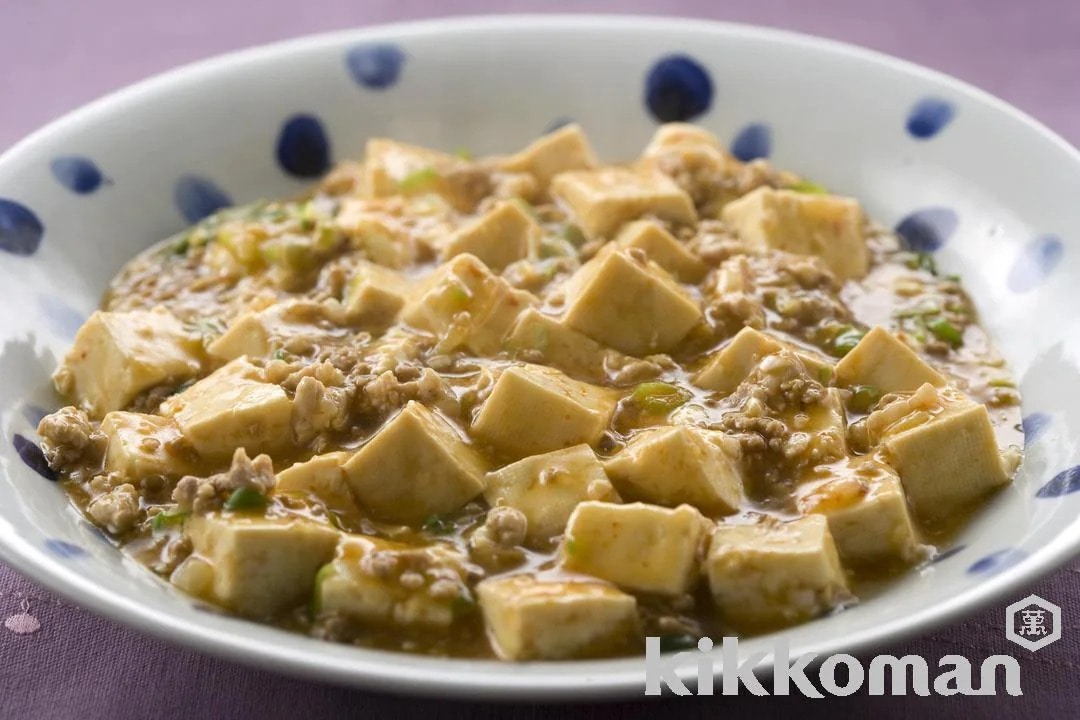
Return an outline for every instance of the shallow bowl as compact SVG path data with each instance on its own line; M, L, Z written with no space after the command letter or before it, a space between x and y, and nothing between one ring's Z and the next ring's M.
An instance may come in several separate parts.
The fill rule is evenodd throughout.
M57 403L48 378L82 320L95 308L109 278L135 253L221 205L297 193L313 182L332 161L360 156L366 138L380 134L446 149L466 147L479 154L513 150L567 118L583 124L604 159L628 158L638 153L660 120L691 119L714 131L742 158L764 157L862 201L870 214L888 226L901 225L918 248L934 252L944 272L959 272L1022 384L1028 456L1014 484L994 498L959 535L951 551L854 608L784 632L793 652L865 651L955 619L1033 581L1080 550L1080 378L1076 358L1080 276L1079 153L1045 128L997 99L949 77L866 50L783 32L703 22L646 18L545 16L466 19L381 27L306 38L224 56L162 75L93 103L39 131L0 157L0 432L0 555L16 568L83 606L176 643L298 675L379 689L457 696L570 698L643 692L644 659L515 664L420 657L334 645L210 612L127 559L70 507L61 489L43 477L32 446L37 419ZM742 642L741 653L771 652L775 636Z

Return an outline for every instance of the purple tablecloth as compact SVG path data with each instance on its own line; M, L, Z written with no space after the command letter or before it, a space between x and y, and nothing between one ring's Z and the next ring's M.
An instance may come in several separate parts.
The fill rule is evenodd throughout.
M467 0L455 4L426 0L195 0L165 4L140 0L0 0L0 150L53 118L108 91L182 63L240 47L318 31L437 15L501 12L629 12L682 15L772 25L850 41L917 61L973 82L1028 111L1073 142L1080 143L1080 4L1072 0L915 0L879 2L868 0L692 0L597 2L502 0ZM149 718L272 717L416 714L479 718L510 713L532 716L541 712L527 707L412 700L303 682L179 649L94 616L54 596L0 564L0 718ZM833 717L837 712L900 718L922 713L932 717L1076 717L1080 712L1080 563L1071 564L1031 589L1063 608L1063 639L1034 653L1006 641L1004 607L1027 591L928 636L890 649L896 655L917 651L930 659L957 652L975 663L992 654L1011 654L1021 662L1024 697L966 698L869 697L865 691L843 700L747 697L581 706L573 710L593 716L634 716L669 711L702 716L799 712L808 717Z

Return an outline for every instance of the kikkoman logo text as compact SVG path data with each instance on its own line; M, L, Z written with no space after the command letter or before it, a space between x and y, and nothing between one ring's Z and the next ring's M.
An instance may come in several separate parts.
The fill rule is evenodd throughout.
M817 667L817 685L812 681L810 667L818 657L818 653L808 652L791 659L787 640L781 639L774 645L771 695L789 695L793 686L804 695L811 698L852 695L866 685L870 695L905 695L909 692L918 695L998 695L998 678L1002 675L1004 692L1013 696L1022 696L1020 666L1016 659L1006 655L992 655L981 663L976 676L971 662L961 655L945 655L937 661L933 679L928 661L919 655L878 655L871 660L867 669L858 658L848 654L837 654L826 657ZM678 695L690 695L690 691L678 675L677 669L693 662L696 666L696 695L714 695L714 674L722 670L722 695L738 695L743 687L752 694L761 696L771 694L752 671L767 657L765 652L754 653L740 660L737 637L724 637L719 659L710 654L715 644L709 637L702 637L698 643L698 650L666 655L660 654L660 637L647 637L646 642L646 695L660 695L664 687ZM838 672L842 664L845 672Z
M772 695L789 695L792 685L806 697L845 696L858 692L865 684L870 695L931 695L998 695L998 677L1002 676L1004 693L1014 696L1022 695L1020 666L1015 658L1005 655L992 655L983 660L976 674L971 662L962 655L946 655L937 660L933 681L930 665L925 658L915 655L896 656L887 654L875 656L866 668L858 658L848 654L837 654L826 657L817 666L817 685L812 681L810 667L819 658L817 653L803 653L792 661L787 640L780 638L773 649ZM697 695L714 695L714 675L722 673L722 695L737 695L743 687L753 695L770 695L753 670L764 662L767 652L758 652L740 660L737 637L724 637L719 659L710 653L715 646L709 637L699 639L698 650L662 655L659 637L647 637L646 642L646 695L660 695L664 687L679 696L691 693L676 671L692 662L696 667ZM1006 607L1006 638L1034 653L1062 637L1061 607L1033 594Z

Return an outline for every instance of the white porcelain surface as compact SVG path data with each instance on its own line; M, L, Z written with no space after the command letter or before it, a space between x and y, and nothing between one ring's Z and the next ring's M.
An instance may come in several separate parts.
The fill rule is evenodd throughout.
M305 112L321 118L335 160L359 156L368 136L387 135L443 148L493 152L519 148L562 117L581 122L606 160L637 154L656 125L643 102L646 75L657 60L672 53L693 56L708 72L715 90L711 108L696 120L729 141L749 123L765 123L771 131L771 160L862 200L870 214L889 226L922 207L949 207L960 222L937 256L945 272L959 272L1021 381L1025 415L1037 429L1015 484L995 498L956 539L964 548L852 609L787 631L794 652L854 650L880 646L962 616L1051 570L1080 549L1080 485L1071 469L1080 462L1080 375L1077 368L1080 278L1079 154L1049 131L991 96L936 73L870 52L792 34L696 21L549 16L428 22L332 34L246 51L174 71L101 100L45 128L0 157L0 197L31 209L45 227L39 249L29 256L0 251L0 498L0 556L28 575L86 607L179 643L301 675L375 688L464 696L544 696L553 698L640 693L645 677L643 659L523 664L442 660L332 645L209 612L127 560L70 508L61 490L22 463L12 444L15 433L33 439L36 409L56 407L48 377L113 273L134 253L185 225L173 199L176 179L193 174L210 180L238 202L298 192L308 183L285 174L274 157L284 119ZM389 88L365 87L349 75L344 58L351 47L375 42L392 44L404 53L399 77ZM956 116L932 138L918 140L904 129L912 105L927 97L945 100ZM60 184L50 167L56 157L90 158L106 179L95 191L78 194ZM746 654L771 647L766 636L742 644Z

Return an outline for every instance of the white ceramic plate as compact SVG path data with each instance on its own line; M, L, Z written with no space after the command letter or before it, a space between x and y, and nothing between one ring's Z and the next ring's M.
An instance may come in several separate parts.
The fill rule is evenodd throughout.
M212 613L130 562L72 510L58 487L33 470L33 429L44 408L56 407L48 377L110 278L128 257L220 203L297 193L332 160L358 157L368 136L385 135L448 149L466 147L482 154L518 148L565 117L582 123L606 160L634 156L661 119L693 119L728 140L740 156L762 155L863 201L870 214L886 224L900 224L920 247L936 247L940 266L961 275L1022 383L1028 455L1019 477L964 530L954 552L851 610L786 631L794 652L867 649L960 617L1047 572L1080 549L1080 378L1076 364L1080 220L1080 154L1041 125L981 91L911 64L852 47L781 32L703 22L644 18L543 16L437 21L336 33L237 53L168 73L92 104L28 138L0 158L0 431L0 552L5 560L45 585L97 612L178 643L294 674L381 689L461 696L570 697L640 693L645 677L643 659L517 664L433 659L329 644ZM771 648L770 637L744 642L745 654Z

